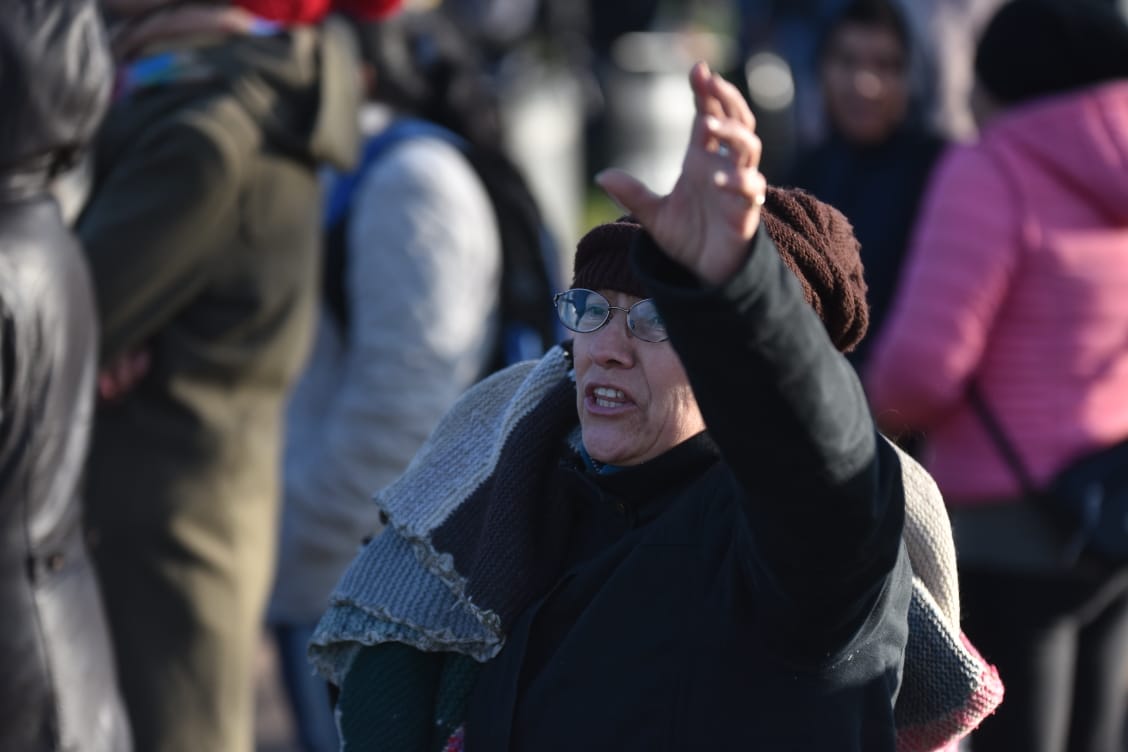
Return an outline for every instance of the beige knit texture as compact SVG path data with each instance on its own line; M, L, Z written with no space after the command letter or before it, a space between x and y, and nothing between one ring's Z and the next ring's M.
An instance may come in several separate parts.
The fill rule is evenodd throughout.
M924 585L936 603L955 634L959 634L960 612L956 555L949 518L940 490L928 472L910 456L890 442L896 450L901 463L905 498L905 524L903 534L914 574Z

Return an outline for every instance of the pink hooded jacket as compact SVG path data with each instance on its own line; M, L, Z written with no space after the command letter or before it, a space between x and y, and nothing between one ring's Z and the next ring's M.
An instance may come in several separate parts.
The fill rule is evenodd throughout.
M864 380L879 424L889 431L910 428L926 432L924 463L952 505L1017 497L1021 487L966 399L966 388L974 379L1036 481L1042 483L1078 454L1128 438L1128 80L1018 105L987 126L977 144L953 147L942 159L930 185L887 326L880 333Z

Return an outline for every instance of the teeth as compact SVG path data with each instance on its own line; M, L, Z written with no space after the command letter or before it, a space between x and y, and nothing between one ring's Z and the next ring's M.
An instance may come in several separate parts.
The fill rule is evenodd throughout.
M618 389L607 387L597 387L592 390L593 400L597 406L608 408L613 408L622 406L626 401L626 397L625 393Z

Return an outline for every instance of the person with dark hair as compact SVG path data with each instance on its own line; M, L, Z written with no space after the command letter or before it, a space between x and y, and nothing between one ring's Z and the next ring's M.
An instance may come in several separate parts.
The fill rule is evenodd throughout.
M330 0L103 0L116 55L113 102L96 144L92 193L77 225L91 268L102 329L103 401L98 405L87 473L87 521L108 611L123 692L138 749L148 752L249 752L253 746L254 679L265 606L272 575L278 511L277 487L284 401L308 350L317 293L320 210L319 163L352 164L358 152L355 46L339 24L325 20ZM353 0L376 13L394 11L398 0ZM130 367L136 355L146 367Z
M1128 104L1128 23L1110 8L1088 0L1014 0L997 11L979 40L974 64L978 81L973 105L983 126L978 142L953 148L941 161L924 201L920 225L886 329L876 344L866 382L879 422L891 432L912 429L926 433L924 459L948 500L960 555L962 590L968 603L964 627L1008 683L1008 699L973 738L975 751L1100 752L1122 749L1128 686L1128 575L1122 566L1066 551L1074 532L1038 507L1039 490L1075 459L1128 440Z
M842 214L802 191L769 188L758 170L760 146L749 107L737 89L701 63L689 75L698 110L680 178L669 195L658 197L621 170L602 173L598 182L632 214L592 229L578 244L571 287L555 296L557 316L574 337L539 360L515 365L475 385L444 417L404 474L376 497L390 525L361 551L342 579L311 643L311 658L336 689L336 713L346 750L677 749L930 750L960 736L998 702L997 677L960 642L950 534L936 489L918 466L877 433L853 369L842 357L866 332L867 309L857 242Z
M460 29L441 14L409 12L384 22L356 25L370 92L361 116L366 141L359 166L353 172L333 174L327 182L324 292L313 353L289 402L283 485L283 513L276 579L267 619L277 639L285 683L304 750L338 749L326 684L312 675L306 657L307 644L335 584L365 539L380 531L379 510L369 498L402 472L439 419L469 386L504 363L538 357L556 340L549 278L559 261L539 258L541 225L533 197L503 151L498 102L477 52ZM533 310L532 327L514 327L515 311L525 299Z
M825 28L818 50L818 70L828 131L822 141L802 152L787 182L805 189L844 212L859 238L868 289L871 334L881 331L929 174L944 142L925 125L920 105L911 92L910 67L914 41L896 0L851 0ZM864 364L872 334L849 357L857 365Z
M5 3L0 31L0 232L0 558L0 614L4 615L0 639L0 749L22 752L129 752L132 748L98 584L83 533L82 467L86 457L95 389L98 325L90 276L77 241L51 192L52 183L78 163L102 120L109 102L112 66L104 28L93 0L15 0Z

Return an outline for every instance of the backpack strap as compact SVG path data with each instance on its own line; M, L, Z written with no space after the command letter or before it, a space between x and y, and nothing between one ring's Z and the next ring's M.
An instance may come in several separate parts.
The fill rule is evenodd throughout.
M326 197L324 226L328 229L345 219L351 207L354 194L370 168L393 147L404 141L416 138L427 137L446 141L464 153L469 149L469 144L454 132L429 122L412 118L403 118L397 120L377 134L367 140L362 149L359 162L351 172L342 174L336 177Z
M363 146L358 164L351 172L336 174L325 196L323 230L325 247L323 257L323 295L327 308L341 332L347 334L351 327L351 313L346 289L349 225L356 192L372 166L397 145L408 140L426 137L444 140L464 152L470 145L452 131L419 119L405 118L397 120L367 141Z
M543 219L534 197L517 168L500 152L476 148L452 131L424 120L405 118L395 122L364 145L358 167L352 172L338 177L328 191L325 208L325 238L324 294L327 306L343 333L349 330L350 316L345 284L347 267L348 224L356 190L369 169L394 146L409 139L430 138L443 140L461 151L485 187L496 217L502 254L500 298L501 333L486 372L492 372L512 363L538 358L552 345L561 340L562 331L551 306L552 294L556 291L559 256L555 242Z
M974 409L1005 462L1007 463L1025 495L1030 498L1037 497L1037 488L1027 467L1013 444L1009 439L997 417L989 407L977 382L972 381L967 390L967 397L970 405Z

